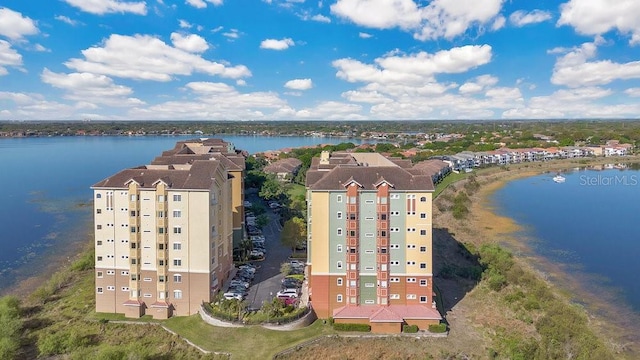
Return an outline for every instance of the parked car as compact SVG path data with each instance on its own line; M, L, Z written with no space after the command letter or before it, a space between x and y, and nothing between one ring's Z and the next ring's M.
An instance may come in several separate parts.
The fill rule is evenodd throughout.
M286 289L287 288L299 288L302 286L302 282L299 281L295 279L289 278L285 278L282 282L282 287Z
M252 207L252 203L248 201L244 201L243 206L244 204L244 207L248 208Z
M249 255L252 257L260 258L264 257L264 252L262 251L256 250L252 250Z
M244 299L244 295L240 293L232 292L225 292L223 295L224 298L228 300L237 300L241 301Z
M230 286L233 286L240 285L246 288L249 288L251 283L237 279L232 279L230 283Z
M303 267L304 269L305 263L299 260L294 259L290 259L289 262L289 264L293 267Z
M299 290L295 288L287 288L289 289L284 289L277 292L277 297L288 297L297 298L299 295Z
M282 296L284 297L279 297L277 298L284 302L285 305L293 305L293 306L297 305L297 304L299 300L298 298L286 296Z

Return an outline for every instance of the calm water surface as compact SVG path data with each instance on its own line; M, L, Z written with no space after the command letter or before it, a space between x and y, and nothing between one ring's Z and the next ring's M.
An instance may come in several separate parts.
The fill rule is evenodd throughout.
M631 306L635 312L640 313L640 288L638 276L640 272L640 170L583 170L564 174L566 183L555 183L552 179L555 174L547 174L510 182L496 193L494 199L500 214L514 219L526 228L525 235L536 240L531 243L535 252L553 262L568 265L568 269L576 269L583 275L617 294L616 298Z
M174 147L176 141L193 138L195 136L175 136L145 137L68 137L0 139L0 215L3 230L0 234L0 291L26 277L37 274L49 261L40 255L73 254L80 241L86 240L87 224L91 218L90 203L92 196L89 186L122 169L145 164L164 151ZM253 153L290 147L312 146L319 144L337 144L343 142L361 143L361 140L337 138L235 136L216 136L231 142L238 148Z

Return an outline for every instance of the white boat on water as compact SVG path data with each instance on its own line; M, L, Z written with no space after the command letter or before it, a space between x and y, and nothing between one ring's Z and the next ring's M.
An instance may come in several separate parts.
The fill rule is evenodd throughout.
M566 178L560 175L557 175L553 177L553 181L557 183L564 183L566 179Z

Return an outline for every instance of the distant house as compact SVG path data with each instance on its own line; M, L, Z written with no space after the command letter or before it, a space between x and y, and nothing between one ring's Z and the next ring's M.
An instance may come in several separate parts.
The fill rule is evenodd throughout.
M264 172L270 174L274 174L281 181L291 181L296 175L302 165L301 161L295 158L287 158L285 159L278 160L266 166L263 170Z
M430 175L434 184L438 184L440 182L450 173L452 169L449 163L442 160L434 159L429 160L425 160L415 164L413 168L421 170L423 174Z

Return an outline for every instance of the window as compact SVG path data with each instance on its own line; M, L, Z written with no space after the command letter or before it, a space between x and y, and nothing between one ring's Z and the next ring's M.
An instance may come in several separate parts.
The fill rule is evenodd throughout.
M427 301L428 297L426 296L420 296L419 300L421 304L422 303L427 303Z
M131 233L136 233L136 228L137 227L133 226L129 229L131 229Z
M426 213L420 213L420 218L422 219L426 219Z
M414 265L417 263L414 261L407 261L407 265Z
M157 197L157 201L160 202L164 202L165 200L165 196L163 195L158 195Z
M387 214L380 214L380 219L383 220L387 220Z
M407 278L406 281L408 283L416 283L417 279L416 281L416 278Z
M161 243L158 245L158 249L160 250L164 250L165 248L165 244Z
M101 198L101 194L97 193L99 194L96 194L96 198L99 198L97 199Z
M365 250L365 254L374 254L374 250Z
M165 212L163 211L158 211L157 215L159 219L160 218L166 217L165 216Z
M158 277L158 282L163 283L165 282L165 276L161 275Z
M177 226L173 228L173 233L176 234L181 234L181 227Z
M145 293L144 295L143 293L143 297L147 298L151 298L152 296L153 295L149 293Z
M427 198L425 197L421 197L420 200L420 202L426 202L427 200Z
M165 264L164 260L159 260L159 266L164 266Z
M336 297L336 301L340 303L343 302L343 298L342 294L338 294Z
M414 300L416 299L416 295L414 294L407 294L406 297L407 299Z
M173 197L173 201L178 202L182 201L181 200L181 195L179 194L174 194Z
M101 212L101 209L96 209L96 213L99 214L101 214L102 210Z
M370 220L368 221L373 220L374 220L374 217L365 217L365 220Z
M395 300L396 300L400 299L400 295L398 294L390 294L390 299Z
M181 259L174 259L173 261L173 265L178 267L182 265Z
M365 204L374 204L374 201L372 200L365 200Z
M126 271L121 271L121 275L126 276L130 275L129 274L129 271L128 271L124 270Z
M96 291L99 294L103 294L104 290L103 291L103 287L98 287L97 286ZM99 198L99 195L98 196Z
M365 233L365 237L374 237L374 234L372 233Z
M343 218L342 214L343 215L341 211L338 211L337 214L337 219L341 219Z
M102 240L97 240L97 244L98 246L102 245Z
M98 278L103 278L103 272L101 271L97 271L96 276Z
M390 261L390 265L393 266L399 266L399 261Z
M109 275L115 275L115 270L107 270L106 274Z
M386 254L387 253L387 249L385 248L380 248L380 252L383 254Z
M420 263L420 269L426 269L426 263Z
M129 287L121 287L121 291L129 292L127 291L129 291Z
M399 244L390 244L390 249L399 249Z
M392 216L399 216L399 211L391 211L390 214Z
M375 301L373 300L365 300L365 304L375 304Z
M164 234L165 232L165 228L163 227L159 227L158 229L158 233L160 234Z
M365 287L367 287L371 288L375 286L374 283L365 283Z
M392 277L388 280L392 283L398 283L400 282L400 278L396 277Z
M349 219L352 220L356 220L356 214L354 213L350 213L349 215Z
M338 244L336 250L338 252L342 252L343 248L342 244Z
M351 237L355 237L356 235L356 231L354 230L350 230L349 232L349 236Z
M415 232L416 230L416 228L407 228L407 232Z
M382 237L386 237L387 235L387 231L385 230L381 230L380 232L380 236Z
M130 201L136 201L137 197L135 194L132 194L130 197Z
M131 258L131 263L132 265L136 265L137 263L137 259L133 258L132 260Z
M343 268L343 264L342 261L337 261L337 267L338 269L342 269Z
M365 269L365 271L373 271L374 269L374 267L372 266L366 266Z
M110 291L115 291L115 286L107 286L107 290Z
M99 224L96 226L97 230L101 230L102 229L102 225Z
M390 197L392 199L399 199L400 197L400 195L398 194L391 194Z
M420 279L420 286L427 286L427 279Z
M97 261L102 261L103 259L103 257L101 256L97 256Z
M143 277L143 281L147 282L151 282L152 280L152 278L148 277L144 278Z
M343 279L341 278L337 278L336 281L336 285L338 286L342 286L343 284Z
M409 249L415 249L416 247L416 245L414 244L408 244L407 247Z
M427 250L426 246L420 246L420 247L419 251L423 253L427 251Z
M177 242L173 243L173 250L181 250L182 246L181 248L181 243Z
M180 218L181 216L181 210L174 210L173 213L173 217L176 218Z
M420 231L420 235L422 236L426 236L427 234L426 230L425 229L421 229Z

